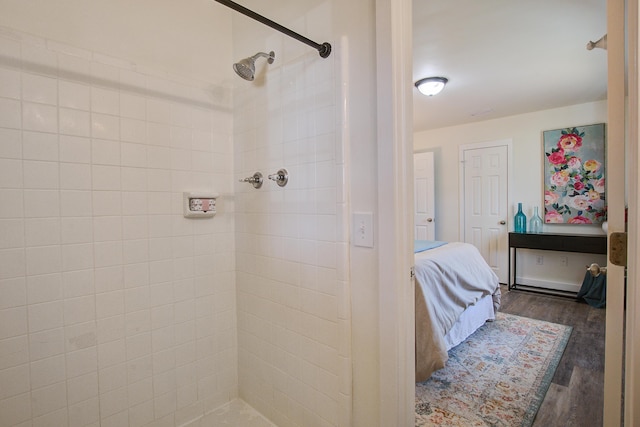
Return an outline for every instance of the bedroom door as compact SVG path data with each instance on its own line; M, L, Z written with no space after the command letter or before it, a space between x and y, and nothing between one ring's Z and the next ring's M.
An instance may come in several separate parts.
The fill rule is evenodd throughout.
M461 150L463 182L462 200L463 212L463 241L470 243L477 247L486 261L498 276L500 283L507 283L507 271L508 257L507 248L508 230L507 226L508 196L508 184L509 147L510 141L497 141L493 143L463 146Z
M435 224L434 216L435 212L434 203L434 152L422 152L420 153L414 153L414 223L415 230L414 237L417 240L435 240Z

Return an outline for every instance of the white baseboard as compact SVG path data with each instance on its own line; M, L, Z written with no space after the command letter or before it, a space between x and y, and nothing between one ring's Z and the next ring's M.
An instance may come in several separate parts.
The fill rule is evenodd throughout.
M519 285L523 285L533 287L537 287L557 290L577 293L581 289L581 284L561 282L548 281L537 279L522 277L516 277L516 283Z

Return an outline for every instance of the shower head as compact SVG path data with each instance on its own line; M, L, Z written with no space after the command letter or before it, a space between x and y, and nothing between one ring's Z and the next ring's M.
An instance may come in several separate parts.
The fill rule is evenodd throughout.
M269 64L273 63L275 58L275 53L272 51L268 54L260 52L250 57L241 60L233 65L233 69L238 75L244 79L249 81L253 81L255 76L255 60L260 57L266 57Z

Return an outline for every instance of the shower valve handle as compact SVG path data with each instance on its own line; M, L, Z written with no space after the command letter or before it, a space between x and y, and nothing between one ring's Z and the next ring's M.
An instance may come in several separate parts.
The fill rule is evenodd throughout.
M288 171L283 168L278 170L276 174L274 174L268 175L268 179L275 181L280 187L284 187L288 182Z
M245 179L239 179L239 182L248 182L252 184L255 189L259 189L262 186L263 180L262 174L259 172L255 172L252 176L244 178Z

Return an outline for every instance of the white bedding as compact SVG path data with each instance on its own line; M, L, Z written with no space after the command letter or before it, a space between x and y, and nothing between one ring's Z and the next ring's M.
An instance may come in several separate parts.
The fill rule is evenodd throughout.
M498 278L473 245L460 242L452 242L445 245L415 254L416 290L416 381L425 381L435 370L443 368L448 357L447 353L448 347L444 337L449 333L465 310L487 296L491 296L492 308L497 311L500 303L500 290ZM474 318L474 324L479 324L478 320ZM485 320L492 318L490 314Z
M469 306L460 316L449 331L444 337L445 349L449 350L461 343L487 321L491 321L495 320L495 313L492 295L486 295L473 305Z

